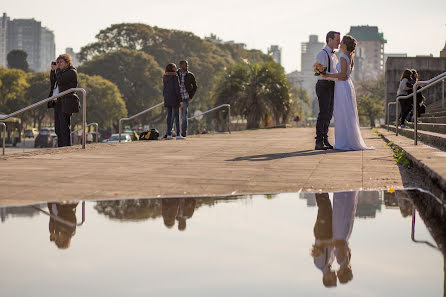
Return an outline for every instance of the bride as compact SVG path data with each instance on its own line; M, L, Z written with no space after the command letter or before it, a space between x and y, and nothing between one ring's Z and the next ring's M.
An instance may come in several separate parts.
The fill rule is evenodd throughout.
M340 150L370 150L375 148L373 147L368 147L365 143L361 135L357 107L356 96L354 86L350 76L354 66L353 57L357 43L353 36L345 35L341 41L340 48L343 53L340 58L340 62L336 66L338 73L334 74L327 74L322 77L338 78L335 84L334 101L334 114L335 136L335 141L334 148Z

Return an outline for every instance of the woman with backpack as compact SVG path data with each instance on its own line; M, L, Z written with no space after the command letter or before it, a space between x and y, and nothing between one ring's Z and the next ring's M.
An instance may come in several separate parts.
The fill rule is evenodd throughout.
M179 80L177 72L177 66L173 63L171 63L166 66L165 72L163 76L163 88L164 106L166 107L167 115L167 128L166 139L172 139L172 133L173 123L175 120L176 132L176 139L184 139L180 134L179 112L179 108L182 107L182 100L180 90Z

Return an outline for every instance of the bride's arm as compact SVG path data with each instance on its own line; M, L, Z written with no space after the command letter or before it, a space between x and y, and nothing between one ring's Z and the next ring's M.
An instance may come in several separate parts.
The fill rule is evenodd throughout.
M348 76L347 75L347 69L348 65L346 60L345 59L341 57L340 61L341 63L341 73L331 74L322 75L323 78L336 78L336 79L344 81L347 80Z

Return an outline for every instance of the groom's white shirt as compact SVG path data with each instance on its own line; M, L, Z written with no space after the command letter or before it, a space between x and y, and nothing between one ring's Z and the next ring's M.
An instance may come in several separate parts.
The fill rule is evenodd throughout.
M317 62L322 64L327 67L327 73L331 74L338 73L336 67L338 63L338 61L337 57L333 52L332 54L332 50L327 44L322 50L317 53L316 60ZM320 76L318 76L318 80L324 79L325 80L330 80L337 81L337 79L333 78L323 78ZM330 57L331 62L330 69L328 69L328 54Z

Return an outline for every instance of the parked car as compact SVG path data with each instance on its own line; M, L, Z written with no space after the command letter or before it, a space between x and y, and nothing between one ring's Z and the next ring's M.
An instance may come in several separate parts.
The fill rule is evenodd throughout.
M26 129L24 130L24 134L25 138L35 138L38 134L39 133L37 129L35 128L31 128L33 129Z
M119 142L119 134L112 134L110 138L103 141L103 142L108 143L114 143ZM132 142L131 136L127 134L121 134L121 142Z
M54 129L54 128L49 127L51 128L42 128L39 132L39 133L35 139L34 146L35 148L40 147L56 147L57 145L57 136Z

